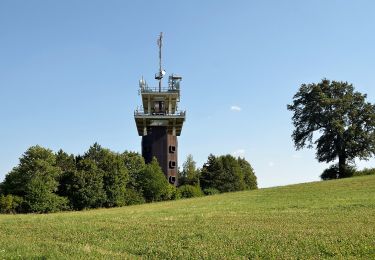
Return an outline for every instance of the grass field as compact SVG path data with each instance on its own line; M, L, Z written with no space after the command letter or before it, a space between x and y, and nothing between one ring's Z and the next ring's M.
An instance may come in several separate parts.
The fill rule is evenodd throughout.
M187 258L214 258L218 259L269 258L277 259L296 258L324 258L335 257L341 259L354 258L375 259L375 176L367 176L347 179L303 184L210 196L201 198L108 209L40 215L0 215L0 259L60 258L108 258L160 258L164 259Z

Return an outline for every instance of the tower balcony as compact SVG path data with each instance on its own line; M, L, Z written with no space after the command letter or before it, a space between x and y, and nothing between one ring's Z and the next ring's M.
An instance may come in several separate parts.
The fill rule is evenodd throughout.
M147 135L147 132L150 127L156 126L160 126L167 127L168 133L173 135L180 136L182 129L182 127L186 117L186 111L176 111L173 113L146 113L142 110L135 110L134 117L136 124L139 136L143 136Z

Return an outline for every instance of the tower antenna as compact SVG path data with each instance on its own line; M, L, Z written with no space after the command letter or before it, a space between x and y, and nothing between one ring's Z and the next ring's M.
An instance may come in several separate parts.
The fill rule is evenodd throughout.
M159 72L157 76L154 78L159 80L159 92L161 92L161 81L165 72L162 69L162 47L163 33L161 32L158 39L157 43L159 48Z

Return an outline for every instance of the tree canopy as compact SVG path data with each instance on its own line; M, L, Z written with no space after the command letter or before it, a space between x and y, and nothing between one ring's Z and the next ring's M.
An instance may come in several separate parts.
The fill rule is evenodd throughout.
M203 165L200 176L200 184L203 190L210 189L216 189L221 192L226 192L243 190L250 189L256 189L257 185L256 178L253 170L251 166L245 159L241 158L236 158L230 155L224 155L217 157L211 154L208 158L207 162Z
M293 112L292 120L295 128L292 135L295 146L297 150L305 147L310 148L316 145L316 157L319 162L330 162L338 160L339 177L346 177L347 173L348 162L353 162L355 158L363 159L367 159L375 154L375 105L366 101L367 95L354 91L353 85L346 82L331 81L324 78L320 83L302 84L300 88L293 98L293 102L286 107Z

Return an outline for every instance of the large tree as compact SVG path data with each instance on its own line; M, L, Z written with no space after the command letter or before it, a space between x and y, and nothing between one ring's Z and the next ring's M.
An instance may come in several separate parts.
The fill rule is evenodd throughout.
M339 177L345 177L348 162L352 162L356 157L364 161L375 154L375 105L366 101L366 95L354 91L353 85L346 82L340 82L323 79L319 84L302 84L300 88L293 98L293 103L287 106L288 110L292 111L293 115L292 119L295 129L292 135L297 151L305 147L310 148L316 145L316 156L319 162L331 162L338 159Z

